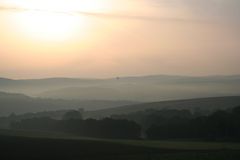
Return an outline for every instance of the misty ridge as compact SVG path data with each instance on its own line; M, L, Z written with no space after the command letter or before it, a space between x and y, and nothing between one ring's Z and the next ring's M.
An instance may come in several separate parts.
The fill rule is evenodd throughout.
M79 108L83 109L87 111L97 110L116 107L134 104L138 102L128 101L123 101L96 100L79 100L75 99L75 100L54 99L46 98L30 97L23 94L11 93L0 92L0 116L7 116L13 113L17 114L32 113L48 111L66 111L62 113L64 113L69 110L74 109L78 110Z
M0 81L0 90L4 92L19 93L34 97L61 99L66 99L70 100L74 99L81 100L112 100L116 101L122 100L140 102L149 102L167 100L184 99L206 97L235 96L240 94L240 75L226 76L204 76L200 77L182 76L154 75L152 76L126 77L119 77L107 79L91 79L69 78L59 78L37 79L16 80L1 78Z
M223 98L226 96L240 96L240 76L236 75L230 76L210 76L200 77L180 76L158 75L153 75L151 76L127 77L119 77L107 79L91 79L69 78L28 79L24 80L17 80L2 78L0 78L0 104L1 116L5 116L12 113L21 114L29 112L34 112L76 109L82 108L86 111L94 111L92 112L86 112L86 117L103 117L118 113L127 113L130 111L136 111L141 109L154 108L162 109L165 108L179 108L187 109L201 107L208 111L215 110L214 107L221 108L221 106L226 107L235 107L238 103L238 97ZM182 101L171 101L174 100L201 98L206 97L224 97L217 99L201 99L198 101L190 100L185 103ZM129 107L136 103L137 107ZM120 107L122 106L127 106L120 108L115 110L116 107ZM162 103L157 103L160 101L167 101ZM149 102L158 102L156 103L148 103ZM98 109L100 111L93 112Z
M49 117L55 119L60 119L67 112L71 110L83 110L82 114L84 119L92 118L96 119L100 119L117 115L130 114L150 109L159 110L170 109L183 110L187 110L193 113L197 111L205 115L210 114L218 110L224 110L233 108L240 105L240 76L236 75L230 76L209 76L201 77L179 76L157 75L151 76L127 77L119 77L108 79L88 79L66 78L33 79L19 80L15 80L3 78L0 79L0 116L9 118L3 118L0 125L5 128L9 128L11 121L11 115L17 116L17 120L36 117Z

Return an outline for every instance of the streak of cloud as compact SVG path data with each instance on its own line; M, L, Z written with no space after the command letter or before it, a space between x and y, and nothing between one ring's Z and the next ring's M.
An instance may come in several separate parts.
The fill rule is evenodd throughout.
M165 22L172 22L170 21L177 22L183 22L183 23L187 22L191 22L191 23L195 21L198 22L203 22L205 21L197 20L172 17L166 17L154 16L136 15L130 15L118 13L102 13L79 11L68 11L56 10L40 9L36 9L24 8L16 7L0 6L0 11L6 11L23 12L27 11L40 12L48 12L58 14L64 14L68 15L73 16L81 15L94 17L101 18L119 19L132 20L151 21L160 22L158 21Z

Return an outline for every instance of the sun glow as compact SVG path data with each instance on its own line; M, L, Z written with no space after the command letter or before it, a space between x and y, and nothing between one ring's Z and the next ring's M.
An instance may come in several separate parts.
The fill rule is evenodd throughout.
M107 7L106 3L104 1L92 0L20 0L22 1L16 0L12 0L11 3L17 8L19 8L20 12L16 12L14 20L17 28L26 35L37 38L48 40L64 40L76 35L78 33L85 33L85 28L86 30L87 23L84 16L84 13L97 13L101 12L106 11Z
M23 12L16 15L16 22L18 29L29 36L33 38L39 38L47 40L63 40L69 38L75 34L73 33L75 33L80 30L80 31L84 29L84 20L80 18L82 17L77 17L69 16L64 14L48 13L43 12L27 11L28 12Z

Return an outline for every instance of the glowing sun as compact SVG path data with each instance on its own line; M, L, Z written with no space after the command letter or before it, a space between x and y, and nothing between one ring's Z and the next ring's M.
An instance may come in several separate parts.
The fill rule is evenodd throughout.
M106 7L106 3L104 1L94 0L20 0L22 1L16 0L12 0L12 4L19 8L20 13L19 11L15 16L16 27L27 35L32 37L37 38L48 40L63 40L75 35L77 33L85 33L86 24L85 17L80 14L84 14L84 12L89 13L95 12L95 13L103 11Z

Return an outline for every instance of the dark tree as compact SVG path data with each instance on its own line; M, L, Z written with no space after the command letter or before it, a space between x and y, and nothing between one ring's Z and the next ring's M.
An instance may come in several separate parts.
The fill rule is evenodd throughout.
M82 115L79 111L73 110L71 111L69 111L64 114L62 119L64 120L77 119L82 119Z

